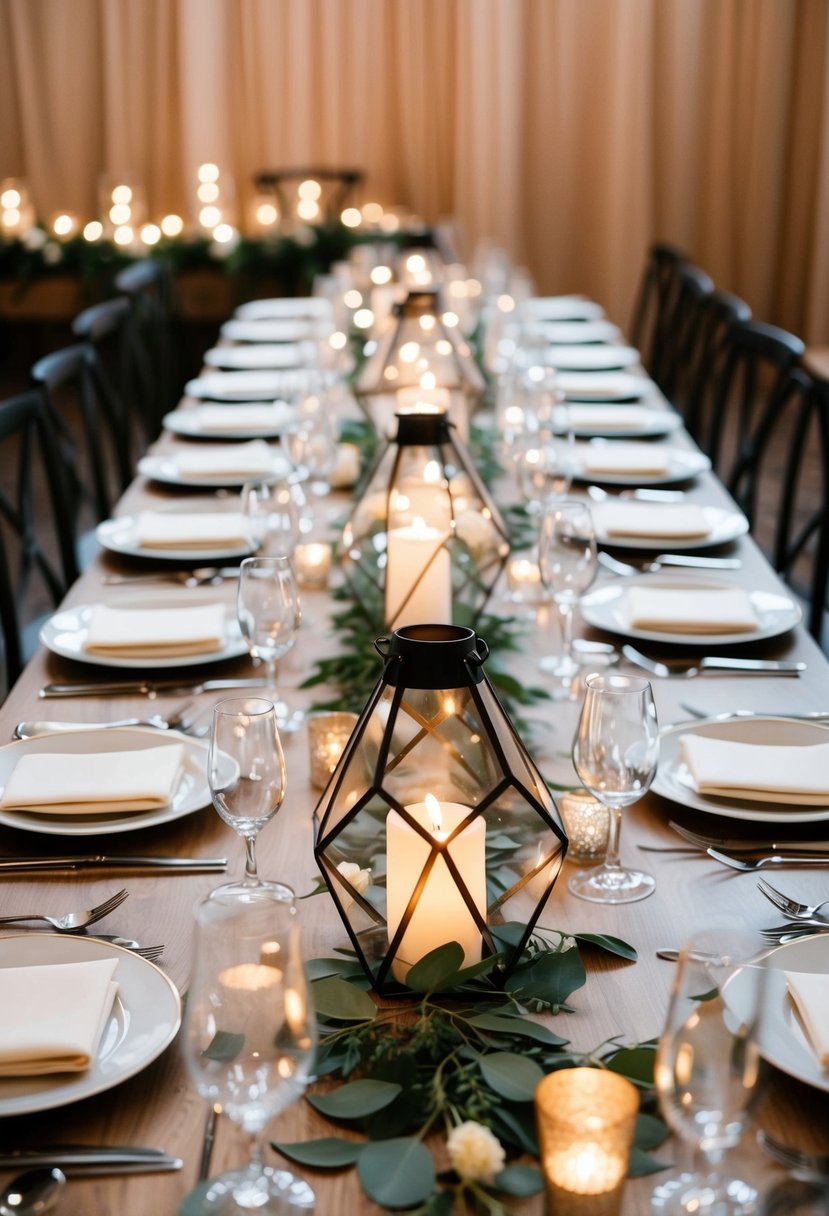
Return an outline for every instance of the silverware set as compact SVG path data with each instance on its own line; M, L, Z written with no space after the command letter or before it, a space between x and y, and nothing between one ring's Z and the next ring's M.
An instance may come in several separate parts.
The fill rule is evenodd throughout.
M598 562L612 572L624 577L646 573L657 573L667 567L689 568L711 570L738 570L742 565L741 559L731 558L701 557L688 554L658 554L654 559L645 559L637 563L623 562L601 549L598 555Z
M142 575L112 575L104 577L102 581L104 585L135 585L153 583L173 583L190 588L209 585L217 585L226 580L239 579L239 567L203 567L185 571L173 571Z
M664 845L639 845L639 849L648 852L686 853L707 856L737 871L749 872L769 867L820 866L829 867L829 839L798 841L780 841L770 838L734 838L706 836L684 827L673 820L668 825L688 844L684 846Z
M804 662L709 656L705 656L692 660L671 659L666 661L653 659L629 644L622 646L622 654L628 661L659 678L691 678L711 673L750 676L784 676L797 677L807 667Z
M15 1169L19 1167L56 1166L63 1170L68 1177L79 1177L100 1175L163 1172L180 1170L183 1165L182 1159L172 1156L163 1149L128 1146L116 1146L74 1145L51 1145L40 1149L11 1149L0 1153L0 1169Z
M788 1146L763 1129L757 1132L757 1142L766 1154L785 1167L796 1177L801 1177L808 1181L817 1181L823 1184L829 1183L829 1155L811 1153Z

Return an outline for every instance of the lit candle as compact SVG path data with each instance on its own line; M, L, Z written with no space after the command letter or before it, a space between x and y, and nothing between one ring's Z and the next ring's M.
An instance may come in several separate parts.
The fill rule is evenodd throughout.
M320 543L308 543L297 545L294 551L294 567L297 580L300 586L307 589L323 589L327 586L331 563L331 545Z
M389 529L387 536L387 564L385 582L385 615L387 627L397 629L412 624L452 624L451 568L450 555L444 544L446 533L427 524L422 517L416 515L411 525Z
M457 941L464 949L464 965L471 965L481 960L482 946L481 932L443 857L439 854L419 895L411 918L396 953L392 968L394 977L404 983L410 967L431 951L451 941ZM470 807L458 803L441 801L427 793L424 802L408 805L405 812L431 836L432 845L413 829L400 814L392 810L386 819L387 919L389 942L393 939L434 847L443 844L470 813ZM483 817L477 816L453 839L447 849L482 920L486 921L485 827Z
M450 407L450 395L448 389L437 387L429 389L418 387L410 387L397 390L397 413L447 413Z
M507 569L507 577L509 590L514 593L537 590L541 584L540 570L537 563L525 558L512 558L508 564Z
M311 785L322 790L326 785L337 764L358 720L358 715L345 711L311 713L308 717L308 730Z

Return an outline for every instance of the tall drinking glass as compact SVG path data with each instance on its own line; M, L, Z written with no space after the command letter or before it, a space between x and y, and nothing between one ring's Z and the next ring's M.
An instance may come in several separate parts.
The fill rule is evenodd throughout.
M561 620L562 655L540 660L542 669L554 675L570 679L578 674L579 666L573 651L573 610L597 574L597 547L591 512L582 502L566 500L550 503L542 519L539 540L539 565L541 577L558 608Z
M269 1122L301 1096L311 1072L316 1039L315 1023L303 965L295 907L268 890L253 898L215 895L197 904L194 956L181 1040L188 1072L199 1094L212 1103L220 1103L225 1114L252 1138L249 1164L207 1182L200 1212L225 1214L256 1213L272 1214L314 1210L314 1195L309 1185L287 1171L263 1165L263 1141Z
M610 829L607 853L602 866L578 872L570 879L569 888L577 896L598 903L617 904L634 902L650 895L655 888L655 879L648 873L623 867L620 861L619 846L622 809L633 804L647 792L656 773L659 749L659 730L651 686L646 679L612 674L593 674L587 677L585 697L573 746L573 760L576 771L585 788L610 810Z
M274 482L248 482L242 487L241 498L242 513L246 521L247 530L252 548L259 556L291 556L298 542L300 530L299 513L292 486L286 480Z
M265 662L270 689L276 699L277 661L293 647L301 622L301 609L299 592L290 558L286 556L247 558L241 564L237 595L237 614L241 631L251 656ZM290 712L285 701L274 699L280 727L283 731L296 731L303 719L300 711Z

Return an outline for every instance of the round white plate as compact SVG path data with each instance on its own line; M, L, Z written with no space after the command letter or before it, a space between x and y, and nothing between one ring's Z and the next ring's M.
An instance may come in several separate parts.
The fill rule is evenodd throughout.
M576 481L607 485L630 486L637 487L666 485L690 480L709 470L711 466L710 459L698 449L690 448L666 447L667 468L662 472L647 473L599 472L584 471L581 466L580 451L586 448L587 444L578 444L575 451L576 469L573 476ZM613 447L625 447L624 441L608 442Z
M276 439L283 433L287 426L296 416L294 408L276 401L274 408L274 419L272 425L239 427L226 426L222 429L204 429L202 407L177 410L165 415L162 421L165 428L175 434L188 438L225 441L255 439ZM237 403L226 408L240 408Z
M210 371L201 376L186 382L184 391L187 395L200 399L230 402L257 401L268 402L273 401L278 397L283 378L278 370L247 369L231 371Z
M234 313L235 318L247 320L272 319L325 318L331 317L333 311L330 301L322 297L307 297L287 297L260 299L249 301L237 307Z
M764 1058L787 1074L816 1088L829 1092L829 1069L822 1067L812 1046L805 1028L787 989L784 971L825 974L829 971L829 935L816 935L781 945L764 956L768 970L759 1035L760 1052ZM737 972L723 990L726 1006L744 1020L747 1009L748 979L743 972Z
M768 747L825 744L829 739L826 725L764 715L751 718L736 718L723 721L708 719L669 727L661 734L659 767L651 789L663 797L687 807L726 818L762 823L791 824L829 820L829 806L784 806L778 802L719 798L701 794L694 788L687 768L681 759L679 739L683 735L698 735Z
M589 403L638 401L652 392L652 382L648 378L621 371L566 372L562 371L556 375L555 386L563 392L566 401Z
M84 645L94 604L83 604L60 610L48 619L40 630L39 639L50 651L63 657L97 666L143 670L199 666L241 656L248 652L231 604L226 605L225 628L223 645L218 651L175 657L146 657L136 658L86 653ZM193 592L199 589L185 589L186 599L172 591L166 595L157 593L139 600L136 593L117 601L121 607L178 608L193 602ZM200 602L216 602L216 593Z
M143 476L162 483L193 488L212 488L225 487L240 488L248 481L277 480L288 478L296 471L284 454L274 451L272 473L263 477L262 473L251 472L241 475L183 477L179 471L177 461L174 455L147 455L138 460L137 471Z
M204 353L204 364L210 367L231 370L266 370L292 368L300 366L306 357L302 346L296 343L283 343L281 344L260 344L252 346L230 346L213 348Z
M539 328L545 338L551 343L557 345L566 345L588 343L607 343L617 341L621 336L621 331L618 326L604 319L567 322L561 321L541 322Z
M116 974L118 992L94 1062L86 1072L24 1077L0 1077L0 1117L17 1116L52 1109L104 1092L137 1074L158 1057L176 1036L181 1020L181 1000L175 985L156 965L127 950L93 938L41 933L28 933L20 936L0 938L0 968L36 965L67 964L114 958L119 959Z
M709 530L705 536L680 538L670 537L608 536L600 529L600 523L596 520L596 535L599 543L612 548L678 552L718 546L731 541L748 532L750 526L741 511L704 505L702 509ZM669 512L672 507L668 503L664 509Z
M640 359L639 351L632 347L621 345L583 345L553 345L544 356L545 363L555 369L565 372L592 372L618 370L637 364Z
M604 317L604 309L596 302L578 295L565 295L548 297L534 297L526 301L525 307L527 315L534 320L545 321L578 321L597 320Z
M222 325L220 331L221 336L229 341L278 343L295 342L314 336L315 320L308 318L300 319L290 318L278 319L232 319Z
M207 781L207 742L173 731L163 731L151 728L130 727L64 733L15 741L0 748L0 787L5 786L18 759L25 754L86 754L108 752L138 751L161 746L167 741L182 744L184 748L182 772L171 802L165 807L136 812L117 812L82 815L51 814L20 810L0 809L0 824L20 830L58 836L80 837L128 832L156 826L176 820L210 804L211 799Z
M601 587L584 597L581 603L582 616L592 626L627 637L683 646L719 646L750 643L780 635L795 627L801 621L802 611L796 601L785 595L764 590L752 590L747 593L760 624L753 632L727 632L719 634L693 635L637 628L629 625L625 607L627 590L633 587L695 591L733 589L736 584L707 576L701 569L698 576L678 573L674 575L643 575L620 579Z
M216 561L249 556L253 551L253 546L249 544L243 546L208 548L149 548L138 544L136 531L138 520L135 515L126 515L105 521L97 526L95 534L99 544L110 551L128 556L157 561L189 562Z
M600 408L613 412L618 420L615 425L602 425L579 420L578 411L581 407L592 409L599 407L582 403L563 408L562 412L554 411L556 430L571 430L576 438L646 438L666 435L682 426L682 418L675 411L665 408L652 408L642 405L605 405ZM636 411L629 415L626 411Z

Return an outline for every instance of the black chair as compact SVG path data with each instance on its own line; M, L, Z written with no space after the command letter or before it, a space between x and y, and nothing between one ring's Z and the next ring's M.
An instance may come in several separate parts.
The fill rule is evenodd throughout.
M152 371L132 347L130 331L132 305L129 297L121 296L89 307L76 316L72 324L72 330L75 335L95 348L108 385L108 391L123 403L123 413L126 432L125 443L130 465L132 456L143 450L145 443L144 402L151 391Z
M683 263L677 269L671 310L665 324L660 373L660 386L665 396L681 410L682 397L687 393L700 331L705 315L703 304L714 294L715 284L706 272L689 263Z
M686 256L674 246L663 243L655 243L650 247L637 295L631 331L631 341L639 349L643 365L661 388L663 365L669 345L669 324L675 304L679 269L688 262Z
M125 373L135 384L136 408L142 420L145 441L150 442L160 433L163 416L174 407L180 397L185 377L181 372L183 342L172 277L168 263L162 258L145 258L130 265L117 275L115 281L116 288L130 301L130 314L125 331L124 348Z
M705 446L707 426L705 414L713 386L721 375L731 332L735 326L751 320L751 309L742 299L730 293L716 290L700 301L698 323L695 328L693 349L690 353L690 364L687 374L687 387L677 402L687 430L700 446Z
M36 618L47 608L56 607L78 575L70 516L66 509L64 469L46 404L40 391L32 390L0 402L0 444L4 474L0 488L0 624L4 648L6 686L11 687L37 643ZM49 604L42 602L44 591Z

